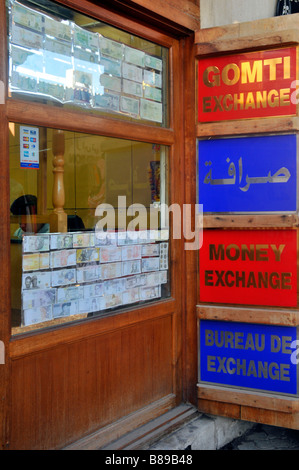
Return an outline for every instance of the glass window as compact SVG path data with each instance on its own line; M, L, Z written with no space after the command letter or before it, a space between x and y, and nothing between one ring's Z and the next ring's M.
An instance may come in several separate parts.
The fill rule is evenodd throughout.
M167 204L168 190L167 147L153 144L25 125L10 123L9 156L10 160L11 260L12 325L14 333L80 319L90 316L107 314L114 310L170 296L168 264L169 252L168 221L162 208Z
M140 121L152 125L164 127L168 125L167 95L168 57L168 50L158 45L47 0L16 1L8 0L9 46L9 96L51 104L55 106L86 110L91 113L99 113L136 122Z

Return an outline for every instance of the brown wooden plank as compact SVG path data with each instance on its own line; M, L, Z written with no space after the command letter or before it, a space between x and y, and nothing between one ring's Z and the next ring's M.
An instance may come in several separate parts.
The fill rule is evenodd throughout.
M294 227L298 226L298 214L294 214L270 215L266 214L260 215L242 215L238 214L232 215L230 214L226 215L218 214L216 215L204 215L203 220L204 228L222 228L226 227L235 228L257 228L261 227L265 228L276 227Z
M243 405L268 410L273 410L288 413L299 412L299 400L298 399L284 397L284 398L270 394L265 394L252 391L245 391L238 389L236 389L199 384L197 386L198 398L222 402L235 404L243 406Z
M71 130L75 132L80 132L127 139L164 144L169 145L173 143L174 139L172 130L168 129L163 129L152 126L147 126L109 118L105 117L92 115L88 113L80 113L62 108L57 109L57 107L21 101L9 100L7 104L7 114L10 121L48 127L58 129Z
M171 299L170 301L154 302L141 308L129 309L123 310L121 314L110 316L102 316L91 318L84 322L76 322L65 325L63 328L52 328L41 330L32 330L31 334L17 335L12 338L10 349L11 358L15 358L58 346L76 341L84 340L84 338L89 338L94 335L103 334L107 334L117 329L124 328L125 326L132 325L173 313L175 302Z
M223 403L215 401L202 399L199 398L197 404L199 411L204 413L213 415L218 416L228 417L234 419L241 419L241 407L238 405L226 403Z
M182 163L182 174L185 181L181 183L185 186L184 204L191 204L192 212L190 230L195 231L195 209L197 180L196 175L196 141L194 121L195 111L195 64L193 59L194 51L193 37L184 40L184 50L182 68L184 80L183 91L185 112L182 114L184 130L184 152L186 157ZM183 351L184 373L184 389L185 399L191 403L196 404L196 390L194 386L197 376L197 343L195 307L197 302L197 267L198 249L186 249L190 247L189 242L185 240L186 245L183 250L184 264L183 288L182 291L185 314L185 320L183 324L183 337L188 339L184 343Z
M292 414L264 409L261 409L249 407L241 407L241 419L247 421L266 424L280 427L284 427L290 429L299 429L299 413L292 413Z
M10 368L9 349L10 327L10 293L8 279L10 279L10 252L9 207L10 206L9 189L9 170L8 147L8 135L9 131L6 116L7 88L7 72L8 68L5 2L1 2L0 9L0 27L3 32L3 36L0 42L0 146L1 150L0 167L0 212L1 216L0 235L1 242L0 249L0 290L1 294L0 311L0 330L1 352L4 350L4 358L1 354L0 377L0 448L5 449L7 445L9 426L9 411L10 401L9 397L10 389ZM3 359L6 364L2 364Z
M237 121L229 121L209 123L197 123L197 130L196 134L198 138L212 137L229 135L248 134L279 133L284 132L299 131L299 117L274 117L272 118L246 119Z
M197 305L197 317L200 319L206 319L224 321L240 321L244 323L270 324L272 325L299 326L299 312L295 310L283 309L255 308L257 307L248 308L233 306L225 306L221 305L217 306L205 305Z

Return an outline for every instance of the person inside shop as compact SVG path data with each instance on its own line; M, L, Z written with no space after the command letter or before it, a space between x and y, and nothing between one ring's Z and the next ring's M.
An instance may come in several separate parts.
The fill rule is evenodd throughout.
M14 235L17 239L22 240L22 236L26 233L50 233L50 227L48 223L37 223L36 215L37 213L37 197L33 195L27 194L17 198L11 205L10 210L12 214L19 217L20 219L19 223L20 227L15 231Z

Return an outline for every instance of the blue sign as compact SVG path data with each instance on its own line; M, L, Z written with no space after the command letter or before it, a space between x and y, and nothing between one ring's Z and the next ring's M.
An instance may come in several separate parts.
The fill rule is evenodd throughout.
M264 212L293 212L297 210L296 196L297 192L297 144L296 135L276 135L274 136L267 136L215 139L198 141L198 203L203 204L203 213L218 213L235 212L244 213L249 212L253 213Z
M272 392L297 396L298 394L297 381L298 355L294 345L297 344L297 327L265 325L242 323L201 320L199 330L199 381L214 384Z

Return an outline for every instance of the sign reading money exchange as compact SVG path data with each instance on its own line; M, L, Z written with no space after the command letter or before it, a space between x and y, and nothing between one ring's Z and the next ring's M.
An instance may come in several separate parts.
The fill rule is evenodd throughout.
M297 336L297 328L293 327L270 325L263 325L242 323L200 320L199 347L200 362L199 381L223 385L240 387L285 394L298 395L297 383L298 379L296 353L293 346Z
M297 79L297 51L296 47L278 49L207 58L198 61L198 121L203 122L209 122L225 120L290 115L296 115L296 86L293 82Z
M223 138L198 141L198 201L203 204L203 212L235 212L244 213L249 212L253 213L264 212L294 212L297 208L297 135L276 135L272 136L244 137L238 138Z
M288 307L297 307L297 229L275 230L208 230L204 230L203 245L199 251L199 263L200 301L214 303L260 305Z

